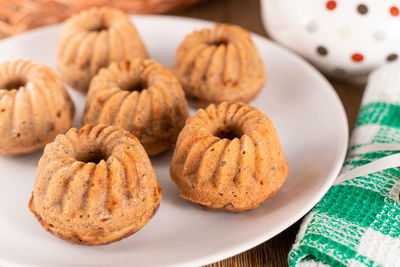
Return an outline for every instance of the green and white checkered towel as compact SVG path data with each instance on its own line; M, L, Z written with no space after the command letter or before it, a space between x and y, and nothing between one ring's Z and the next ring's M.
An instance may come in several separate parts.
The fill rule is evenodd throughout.
M293 247L289 254L289 266L296 266L363 266L400 266L400 168L394 166L400 166L400 64L389 64L377 70L370 75L367 87L364 94L357 124L352 134L348 154L340 176L322 199L304 219Z

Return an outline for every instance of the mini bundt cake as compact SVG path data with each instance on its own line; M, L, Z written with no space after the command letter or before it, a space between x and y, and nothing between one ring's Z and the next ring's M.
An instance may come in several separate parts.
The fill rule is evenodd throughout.
M224 102L216 106L212 103L205 110L199 109L195 116L189 117L184 128L178 138L171 165L170 173L172 179L180 189L182 197L210 209L222 210L232 212L237 212L254 209L277 192L285 180L288 174L287 162L279 141L277 133L272 123L265 115L255 108L241 103L230 104Z
M58 69L66 82L72 87L82 92L86 92L92 78L98 73L99 69L106 67L112 62L119 62L124 59L141 58L147 58L147 52L139 34L130 19L130 17L121 11L114 9L103 7L85 10L69 19L64 24L59 41L57 64Z
M204 29L193 33L187 36L178 49L174 66L174 72L181 83L188 98L197 105L202 106L212 103L219 103L225 101L232 103L236 101L248 102L257 96L266 80L266 75L264 66L258 51L250 36L249 32L237 26L224 24L222 25L216 25L210 29Z
M61 80L54 71L47 67L30 60L21 60L23 59L0 64L0 154L11 155L24 154L29 153L42 148L48 143L54 140L57 134L66 132L71 126L74 115L74 106Z
M47 145L38 165L34 188L29 204L29 208L39 221L43 228L56 236L71 242L88 245L98 245L117 241L138 231L149 221L156 212L159 206L161 197L161 189L150 161L138 139L129 132L118 127L102 125L86 125L79 130L72 128L64 135L58 135L55 141Z
M148 154L152 156L161 153L174 145L188 115L188 109L186 100L180 84L171 72L165 67L151 60L135 59L124 61L118 64L114 63L107 68L102 70L93 80L90 86L83 118L84 123L96 124L100 123L119 126L133 133L142 143Z

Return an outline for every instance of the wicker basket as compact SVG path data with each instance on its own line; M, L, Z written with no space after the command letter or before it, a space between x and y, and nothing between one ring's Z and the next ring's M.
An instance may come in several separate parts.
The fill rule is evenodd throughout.
M84 9L95 6L109 6L123 10L128 13L142 14L157 13L162 13L171 10L181 8L204 0L0 0L0 39L12 35L13 35L41 26L59 22Z

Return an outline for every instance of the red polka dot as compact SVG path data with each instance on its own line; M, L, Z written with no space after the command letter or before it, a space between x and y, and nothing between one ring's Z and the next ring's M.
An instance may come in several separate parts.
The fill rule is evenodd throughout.
M336 7L337 6L336 1L328 1L326 4L326 8L329 10L334 10Z
M351 59L355 62L360 62L364 60L364 56L362 54L358 53L354 53L351 57Z
M390 14L393 16L397 17L400 13L399 9L395 6L392 6L390 9Z

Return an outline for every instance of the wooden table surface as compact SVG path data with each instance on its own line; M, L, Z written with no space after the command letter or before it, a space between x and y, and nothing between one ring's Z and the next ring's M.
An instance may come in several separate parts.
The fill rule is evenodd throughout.
M260 0L211 0L180 11L169 13L174 15L198 18L219 22L229 23L238 25L248 30L266 37L268 36L263 27L260 12ZM252 249L228 259L209 265L214 267L237 266L288 266L287 257L300 225L301 220L290 227L278 235L264 243ZM361 84L351 84L342 82L334 81L328 78L340 97L345 108L348 119L350 129L352 129L356 120L363 91L365 86Z

